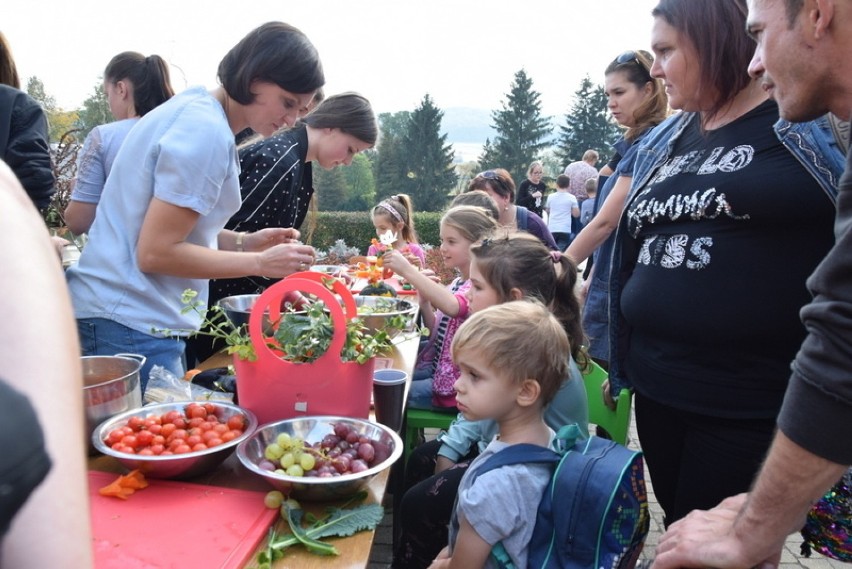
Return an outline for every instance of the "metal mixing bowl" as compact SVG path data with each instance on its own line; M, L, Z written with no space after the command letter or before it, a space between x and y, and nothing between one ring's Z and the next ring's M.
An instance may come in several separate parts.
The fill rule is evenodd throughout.
M140 371L146 359L142 356L135 354L120 354L113 356L82 356L81 361L83 377L83 398L85 414L85 434L89 438L97 426L107 419L121 413L142 407L142 396L140 378ZM96 452L91 443L88 450L90 455Z
M237 457L247 469L266 480L271 486L294 498L319 501L334 500L351 496L361 490L377 475L392 465L402 454L403 444L399 436L386 426L361 419L332 416L313 416L284 420L261 426L256 432L237 447ZM265 448L277 439L279 434L286 433L310 443L320 442L327 434L333 433L333 426L337 423L346 423L357 432L388 447L389 456L385 460L362 472L326 478L314 477L294 477L263 470L259 465L264 458Z
M260 296L260 294L245 294L226 297L218 301L218 305L222 307L227 317L236 328L244 325L248 326L249 319L252 308ZM264 319L264 328L266 328L268 318Z
M174 410L183 412L189 401L153 404L118 415L104 422L97 427L92 435L92 442L97 451L115 458L129 470L138 469L147 477L164 479L179 479L190 478L211 471L229 456L239 444L248 439L257 427L257 420L253 413L235 405L223 402L215 402L217 409L217 416L221 422L235 415L245 416L246 429L242 435L218 446L205 450L183 454L146 456L128 454L117 452L104 442L110 432L114 429L126 425L129 419L134 416L147 417L153 415L161 415Z
M310 271L323 273L325 275L333 277L343 277L347 273L348 269L348 265L325 265L322 264L318 265L312 265L309 269Z
M392 337L401 330L406 331L411 329L418 311L419 307L410 301L393 297L368 296L356 295L354 298L360 318L370 333L385 328ZM400 329L386 328L390 319L401 315L405 317L407 324Z

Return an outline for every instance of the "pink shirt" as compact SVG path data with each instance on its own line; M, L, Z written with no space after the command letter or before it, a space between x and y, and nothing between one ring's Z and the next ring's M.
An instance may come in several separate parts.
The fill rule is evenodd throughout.
M439 323L442 319L447 318L447 323L438 354L432 354L432 350L426 349L421 353L421 357L432 355L436 358L434 364L432 390L433 394L432 404L437 407L456 407L455 392L453 386L460 374L459 368L453 364L451 348L453 337L457 330L470 314L466 292L471 286L469 279L458 284L458 280L448 286L455 288L454 295L459 304L459 313L454 317L448 317L440 311L436 311L435 322ZM422 366L428 362L420 360L417 365ZM437 334L438 330L433 330L432 334ZM433 342L437 339L433 337L429 339Z
M569 176L570 180L568 191L580 200L584 200L588 198L585 188L585 182L590 178L595 178L599 175L595 167L581 160L572 163L567 166L564 171L565 176Z

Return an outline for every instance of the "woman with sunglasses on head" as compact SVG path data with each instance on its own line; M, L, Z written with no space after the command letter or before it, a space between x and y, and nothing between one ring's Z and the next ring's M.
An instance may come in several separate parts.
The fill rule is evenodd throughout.
M605 71L605 90L611 115L625 130L621 138L614 144L615 156L609 164L613 171L600 187L593 216L564 252L578 265L595 253L595 263L590 276L586 281L587 297L584 305L583 324L589 339L589 355L606 369L609 358L607 299L609 272L608 259L612 251L613 232L619 220L632 177L632 168L638 144L652 128L662 122L668 116L668 105L662 81L651 77L650 70L653 60L649 53L642 51L630 51L620 55L608 65Z
M536 236L551 250L557 250L556 243L546 224L540 216L523 206L515 204L515 184L509 172L501 168L483 171L472 179L466 191L481 190L487 193L496 203L499 212L498 223L506 229L526 231Z
M190 88L144 115L127 136L109 174L90 234L90 240L77 263L67 273L84 355L110 355L125 351L147 356L140 378L144 389L152 365L159 365L180 377L184 375L184 337L201 325L201 315L183 309L181 298L185 289L197 290L199 302L207 302L208 279L254 275L281 278L313 262L313 248L298 243L299 232L291 228L267 228L246 235L223 228L240 207L239 165L233 136L247 127L266 137L282 126L293 124L325 81L317 50L301 31L282 22L271 22L254 29L225 55L218 67L219 86L209 91L202 87Z
M652 47L656 56L650 74L664 81L671 106L683 111L660 124L640 143L625 208L616 232L610 281L611 336L610 391L615 394L623 386L633 387L638 434L667 526L694 509L709 509L726 497L747 491L770 444L790 372L789 366L806 334L798 312L810 300L804 281L832 246L836 188L844 161L824 117L815 122L792 125L779 120L778 106L746 71L756 46L745 32L746 0L663 0L653 9Z

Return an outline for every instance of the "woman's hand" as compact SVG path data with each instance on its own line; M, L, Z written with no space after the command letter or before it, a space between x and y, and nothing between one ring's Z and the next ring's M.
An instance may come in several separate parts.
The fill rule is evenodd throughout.
M244 238L244 247L246 251L260 252L268 249L276 245L297 243L300 236L300 232L293 228L266 228L258 231L246 234Z
M296 272L307 270L314 263L315 253L313 247L297 243L285 243L271 246L258 254L258 271L256 275L271 278L282 278Z
M615 412L617 404L610 392L610 386L609 379L607 379L601 384L602 394L602 398L605 405Z
M439 553L433 561L429 568L430 569L441 569L445 568L449 566L450 558L449 546L445 546Z
M578 300L583 304L587 298L590 286L591 278L587 278L582 282L578 296Z

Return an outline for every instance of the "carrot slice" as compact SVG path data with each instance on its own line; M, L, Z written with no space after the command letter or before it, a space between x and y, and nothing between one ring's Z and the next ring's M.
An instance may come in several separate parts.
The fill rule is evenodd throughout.
M120 476L114 481L98 490L100 494L106 496L119 498L125 500L137 490L147 487L148 483L143 474L138 470L134 470L126 475Z

